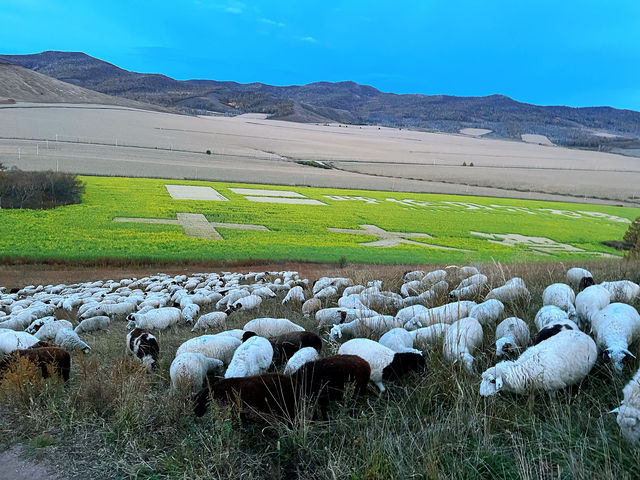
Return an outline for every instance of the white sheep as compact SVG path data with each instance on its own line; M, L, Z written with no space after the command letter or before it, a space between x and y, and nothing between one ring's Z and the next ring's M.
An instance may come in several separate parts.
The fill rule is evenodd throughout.
M291 375L297 371L305 364L319 359L319 353L315 348L311 347L304 347L299 350L292 355L287 362L283 372L286 375Z
M485 300L492 299L500 300L504 304L511 304L520 301L526 301L531 297L524 281L518 277L514 277L505 283L505 285L493 289L486 295Z
M414 332L417 331L410 332L403 328L393 328L381 336L378 342L396 352L405 352L409 351L411 352L420 353L420 351L413 348L415 337Z
M101 305L101 312L97 316L104 315L111 317L125 317L130 314L136 311L137 303L133 302L126 302L122 303L110 304L105 304Z
M482 325L473 317L465 317L451 324L444 336L443 349L444 356L446 360L456 362L461 361L467 371L473 373L473 363L474 359L473 354L477 348L481 346L483 337Z
M427 327L419 328L410 332L409 333L414 337L413 346L418 349L423 351L435 346L441 345L444 336L450 325L442 323L438 323Z
M539 332L547 325L551 323L565 320L569 320L568 313L560 308L554 305L548 305L542 307L536 314L534 322Z
M296 324L285 318L258 318L250 321L244 325L243 330L253 332L260 336L268 338L296 331L304 331L304 328Z
M399 322L395 317L386 315L374 315L374 316L358 318L350 322L334 325L331 329L329 339L334 340L337 338L341 338L345 335L351 337L376 334L380 334L389 331L390 329L402 326L402 322Z
M403 281L405 284L414 281L418 281L422 279L425 275L425 272L420 270L416 270L418 271L408 271L404 273L403 277Z
M110 318L107 316L98 316L94 317L88 318L82 321L78 325L74 330L77 333L86 333L101 330L108 330L110 323Z
M363 338L357 338L348 341L341 345L338 351L339 355L356 355L368 362L371 368L371 374L370 379L379 389L381 394L386 390L382 380L388 380L396 378L409 371L418 371L424 368L425 363L422 355L411 352L396 352L372 340Z
M621 281L607 282L602 282L600 285L608 290L610 294L610 302L618 302L631 304L637 298L640 293L640 286L632 281L626 280L619 280Z
M8 329L8 330L0 332L0 358L11 353L16 350L23 349L27 349L39 341L36 337L26 332L19 332Z
M40 340L45 342L52 341L56 338L58 331L64 328L73 328L71 322L64 320L56 320L44 323L33 335Z
M206 330L210 328L214 328L218 327L226 322L227 316L226 312L213 312L200 316L191 331L194 332L200 330Z
M575 300L576 298L575 293L571 287L563 283L555 283L545 288L542 296L543 306L554 305L567 312L570 318L575 319L576 317Z
M303 303L305 300L303 289L301 286L295 286L289 291L281 303L284 305L290 302Z
M593 285L586 288L577 295L575 304L577 316L581 327L585 328L590 325L597 314L610 303L610 294L607 289L599 285Z
M225 378L242 377L257 375L264 373L272 363L273 357L273 348L268 339L260 336L253 336L242 343L236 350L224 376Z
M623 360L628 355L636 358L628 349L631 344L640 337L640 315L635 308L625 303L611 303L596 314L592 322L592 328L597 344L606 352L613 362L615 367L618 371L622 371L623 367Z
M638 370L631 380L627 384L623 390L623 399L619 408L614 409L611 413L617 413L617 422L621 429L622 434L629 440L636 443L640 438L640 370Z
M127 325L127 329L139 328L153 330L163 330L179 323L182 317L182 313L180 309L173 307L164 307L149 311L143 314L133 313L127 316L129 322Z
M501 322L496 328L496 354L499 358L504 355L522 351L531 344L531 337L529 327L522 319L515 317L509 317Z
M229 364L236 349L241 345L242 341L235 336L222 331L221 333L213 335L204 335L190 339L181 344L176 351L176 356L185 353L201 353L209 358L215 358L220 360L225 364Z
M536 389L548 391L558 390L582 381L591 370L595 363L597 356L597 346L591 337L578 330L566 330L537 345L530 347L514 361L503 361L488 369L482 374L482 380L480 388L480 395L485 396L493 395L502 390L521 394Z
M181 318L185 323L193 324L195 319L198 315L200 311L200 306L194 303L186 303L182 308L181 314Z
M479 273L466 278L460 282L456 288L449 293L450 298L456 300L470 300L476 298L486 287L488 281L488 277Z
M88 344L81 340L76 332L70 328L62 328L58 330L58 331L54 340L54 343L58 345L68 351L72 352L76 349L80 349L83 353L88 354L91 349Z
M568 270L566 274L567 283L571 286L574 290L579 292L590 286L595 284L592 274L587 270L579 267L575 267Z
M476 304L474 301L459 301L457 302L451 303L438 307L427 309L426 313L418 313L412 320L414 324L419 326L424 327L440 323L451 324L462 318L468 317L471 310Z
M474 318L479 321L481 325L485 326L490 325L494 325L503 313L504 311L504 304L496 299L490 299L473 306L469 311L468 316Z
M446 280L447 276L447 272L444 270L437 270L426 273L420 281L423 288L425 289L429 289L433 286L438 283Z
M411 296L407 297L402 300L402 306L423 305L423 306L432 307L437 305L443 301L447 294L449 289L449 284L445 281L440 281L433 285L427 290L416 296Z
M317 313L322 307L322 303L320 299L313 297L308 300L302 305L302 312L305 317L309 318Z
M257 295L252 295L247 296L242 298L230 304L226 312L228 314L235 311L246 311L258 308L262 302L262 297Z
M219 359L209 358L200 353L183 353L176 356L170 366L170 375L172 388L175 390L181 390L194 393L200 390L203 386L209 373L221 372L223 365Z

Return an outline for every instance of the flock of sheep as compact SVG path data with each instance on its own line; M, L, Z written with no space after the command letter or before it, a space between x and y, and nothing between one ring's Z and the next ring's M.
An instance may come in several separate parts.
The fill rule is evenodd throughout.
M293 418L300 400L313 396L325 416L330 399L340 399L351 384L356 396L364 394L370 381L383 393L386 383L412 371L419 372L425 368L425 352L441 348L445 361L460 365L473 375L475 356L481 348L487 330L495 331L495 356L502 360L481 374L479 394L487 397L501 391L523 393L533 390L554 391L582 382L598 361L608 361L621 373L631 345L640 335L640 315L632 305L640 293L640 286L628 280L597 283L586 269L572 268L567 272L566 283L554 283L543 290L542 307L534 317L537 333L534 337L526 320L506 314L529 302L530 294L524 280L516 277L491 290L488 278L474 267L450 267L429 272L415 271L405 273L399 293L384 290L380 280L357 286L350 278L322 277L311 285L295 272L219 273L172 276L164 274L143 278L69 285L31 286L9 292L0 287L0 379L23 357L36 364L44 376L55 373L69 380L71 353L78 350L88 354L91 348L80 335L107 329L113 321L127 320L126 347L150 372L156 367L161 346L153 333L187 323L193 332L223 331L195 336L178 347L170 367L171 390L193 394L195 414L204 415L211 400L234 403L241 408ZM295 306L318 327L314 333L285 318L253 318L240 329L225 330L228 318L240 310L250 315L268 299ZM640 438L640 370L623 390L624 400L616 412L623 434L635 442ZM321 357L323 343L337 354ZM74 329L72 322L56 318L63 314L78 321Z

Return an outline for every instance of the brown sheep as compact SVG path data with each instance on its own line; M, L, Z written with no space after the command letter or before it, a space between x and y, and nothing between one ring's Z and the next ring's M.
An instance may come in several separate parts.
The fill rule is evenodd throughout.
M269 338L274 350L274 363L279 364L287 362L290 357L299 350L305 347L314 347L320 354L322 347L322 340L317 334L305 331L296 331Z
M199 417L204 415L208 409L211 398L221 403L231 404L240 410L242 419L246 419L249 413L254 412L273 415L291 423L295 417L296 405L295 389L291 377L273 373L245 377L236 377L224 379L214 384L210 390L206 387L196 395L194 403L194 414Z
M6 356L0 363L0 377L14 364L20 359L25 358L40 368L41 372L43 378L48 378L50 371L58 375L66 382L69 380L71 359L69 353L62 348L58 347L45 347L41 348L32 348L21 350L17 350Z
M343 399L345 388L351 383L354 387L354 396L361 396L365 394L370 377L371 371L369 363L356 355L336 355L304 364L299 370L292 375L298 390L298 397L309 397L316 398L324 419L327 419L327 409L329 401Z

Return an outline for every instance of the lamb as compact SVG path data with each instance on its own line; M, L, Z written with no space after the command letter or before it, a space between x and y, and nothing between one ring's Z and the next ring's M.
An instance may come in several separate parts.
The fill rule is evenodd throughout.
M576 310L574 305L575 301L575 294L571 287L562 283L555 283L545 288L542 296L543 306L554 305L567 312L570 318L576 318Z
M143 314L134 313L127 316L128 323L127 325L127 329L140 328L154 330L162 330L178 323L182 317L182 313L180 309L173 307L166 307L162 308L156 309Z
M258 336L251 336L247 339L245 335L243 343L237 348L227 369L224 376L226 378L259 375L265 372L271 364L273 359L273 348L268 339Z
M96 331L101 330L106 330L109 328L110 320L109 316L96 316L84 320L73 330L77 333L84 333Z
M543 306L536 314L534 322L539 332L549 324L564 321L568 321L569 319L567 312L554 305L550 305L546 306Z
M195 332L199 330L207 330L210 328L216 328L225 323L227 318L227 314L223 312L213 312L200 316L194 326L191 330L191 332Z
M490 299L472 307L469 311L468 316L476 319L483 326L494 325L503 313L504 311L504 304L498 300L494 299Z
M566 330L580 330L576 323L568 319L560 321L554 321L549 323L543 328L539 331L534 341L534 346L541 342L557 334L561 331Z
M615 367L618 371L622 371L624 358L628 355L635 358L635 356L628 350L629 346L640 337L640 315L635 308L625 303L611 303L600 311L594 318L592 324L593 333L597 343L604 351L613 362Z
M319 355L318 350L312 347L304 347L299 350L292 355L287 362L283 372L286 375L291 375L301 368L304 364L315 361L319 359Z
M303 304L305 301L304 293L301 286L295 286L289 291L281 303L284 305L290 302Z
M70 328L62 328L58 330L58 331L54 340L54 343L62 347L66 350L70 352L74 351L76 349L80 349L83 353L88 354L91 349L85 342L81 340L76 332Z
M29 333L10 330L5 332L0 332L0 358L11 353L16 350L26 349L37 343L39 339Z
M148 372L156 368L159 354L159 345L156 337L147 330L136 328L127 333L126 342L127 351L132 355L140 359Z
M425 360L421 354L410 352L406 352L398 353L372 340L361 338L357 338L348 341L341 345L337 354L356 355L367 361L371 368L371 372L370 379L379 389L381 393L385 391L383 380L391 380L396 379L410 371L422 371L425 367Z
M504 355L510 355L520 352L530 345L531 339L529 328L527 324L522 319L515 317L509 317L501 322L496 329L496 354L499 358Z
M548 391L558 390L582 381L589 373L594 365L597 357L597 351L596 344L590 336L576 330L565 330L537 345L530 347L517 359L513 361L503 361L488 369L482 374L482 380L480 388L480 395L485 396L493 395L502 390L520 394L537 389Z
M55 347L47 347L45 348L34 348L15 350L11 354L4 357L0 362L0 378L3 378L3 373L9 370L16 363L21 359L26 359L32 363L37 367L39 367L42 378L48 378L51 371L63 379L64 383L68 381L70 376L70 365L71 363L70 356L63 348Z
M242 341L234 336L222 332L215 335L204 335L187 340L179 346L176 352L176 356L185 353L201 353L209 358L215 358L220 360L227 365L231 362L236 349L241 345Z
M631 304L637 298L640 293L640 286L632 281L626 280L619 280L621 281L607 282L602 282L600 285L608 290L610 294L610 301Z
M240 409L241 419L246 420L250 412L273 415L291 423L296 415L296 395L293 381L291 377L273 373L255 376L226 378L214 384L211 389L203 388L196 396L194 402L194 414L199 417L203 416L209 408L209 404L212 398L219 402L229 404Z
M269 338L274 351L274 362L279 365L294 355L299 350L308 347L312 347L319 353L322 348L322 341L320 337L314 333L303 331L296 331Z
M599 285L593 285L586 288L576 296L576 311L580 326L584 329L587 325L591 325L598 312L610 304L610 294L607 289Z
M413 348L415 337L414 332L410 332L403 328L398 327L390 330L381 336L378 342L396 352L408 352L421 353L420 351Z
M590 286L595 284L592 274L587 270L579 267L575 267L568 270L566 275L567 283L576 291L580 292Z
M410 332L409 332L414 338L413 347L423 351L440 344L450 325L442 323L438 323L427 327L419 328Z
M622 434L630 441L636 443L640 438L640 370L638 370L634 376L623 389L623 399L620 407L615 409L610 413L617 413L617 422L621 429Z
M243 330L253 332L260 336L267 337L273 337L279 335L296 331L304 331L304 328L284 318L258 318L248 322L244 325Z
M365 394L371 375L371 367L367 361L356 355L337 355L330 357L306 363L292 375L294 383L297 388L298 398L316 398L324 418L327 419L327 409L329 401L342 399L346 389L349 385L353 385L354 396L359 397Z
M221 372L223 364L220 360L206 357L203 354L190 352L177 355L170 365L170 374L172 389L190 392L195 392L200 390L203 386L207 378L207 374Z
M481 346L483 337L482 325L474 318L470 317L466 317L455 322L448 328L444 338L443 347L444 358L455 363L461 361L468 372L473 373L473 363L474 359L473 354L477 348Z

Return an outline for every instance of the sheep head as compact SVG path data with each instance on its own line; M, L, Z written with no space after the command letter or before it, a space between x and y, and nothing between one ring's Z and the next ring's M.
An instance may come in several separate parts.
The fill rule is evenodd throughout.
M496 340L496 355L499 357L510 354L513 350L514 346L510 339L504 337Z
M480 396L489 396L494 395L503 388L503 380L501 376L496 376L496 374L489 371L485 371L482 375L482 380L480 388Z
M636 408L622 404L617 410L617 422L621 429L622 434L629 440L632 442L638 442L640 439L640 422L637 420L640 419L640 411Z
M631 356L632 358L636 358L634 354L627 349L626 348L618 349L609 348L604 351L603 354L604 357L611 360L615 368L618 372L622 372L624 365L624 360L627 356Z

